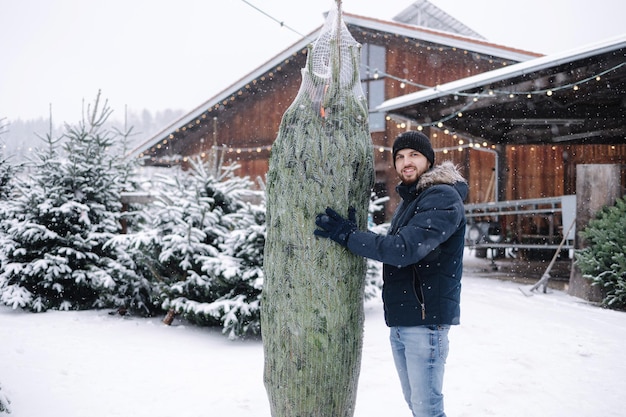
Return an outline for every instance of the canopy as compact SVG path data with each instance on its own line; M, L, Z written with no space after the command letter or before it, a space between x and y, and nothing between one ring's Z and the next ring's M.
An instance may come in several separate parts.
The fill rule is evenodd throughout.
M603 42L563 53L545 56L391 99L381 104L376 110L385 112L392 116L408 119L424 126L436 126L499 144L543 144L548 143L623 144L626 136L626 34Z

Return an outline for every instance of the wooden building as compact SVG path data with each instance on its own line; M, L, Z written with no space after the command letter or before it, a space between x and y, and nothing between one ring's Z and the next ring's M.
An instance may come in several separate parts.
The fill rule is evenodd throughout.
M539 57L541 55L489 43L468 28L427 1L421 0L402 12L392 22L344 13L344 20L354 38L362 45L361 79L364 91L368 97L370 130L375 151L376 191L379 196L390 194L390 209L398 203L394 193L388 193L398 184L391 160L391 146L395 137L404 130L418 128L418 124L405 117L396 117L376 109L385 101L425 89ZM196 155L206 158L218 151L227 163L237 162L241 167L238 173L243 176L264 178L268 168L269 154L283 114L295 98L301 83L300 73L305 64L307 45L317 37L318 29L161 131L134 151L134 155L145 165L162 167L185 166L187 159ZM462 166L467 175L470 170L469 148L458 145L460 139L451 132L426 128L438 153L436 157L438 162L448 159ZM473 175L488 182L494 168L492 160L471 161ZM470 190L469 202L483 201L487 198L482 187ZM387 219L387 213L381 212L377 220Z
M427 126L431 134L446 138L445 146L468 146L471 151L464 154L466 170L474 203L466 208L483 216L468 215L472 221L482 222L481 226L490 227L493 221L498 221L499 239L504 237L522 247L533 242L537 248L552 249L568 231L568 222L564 221L562 200L558 211L554 202L577 194L577 168L581 165L615 165L622 174L614 181L621 184L621 195L626 194L626 34L619 37L548 56L538 58L468 77L439 86L387 100L377 110ZM493 246L493 242L487 242L484 246ZM528 207L522 210L522 201ZM525 210L528 216L519 215Z

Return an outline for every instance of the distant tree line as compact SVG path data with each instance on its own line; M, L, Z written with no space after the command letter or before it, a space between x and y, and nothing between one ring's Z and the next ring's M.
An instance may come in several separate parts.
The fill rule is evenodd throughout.
M5 157L18 161L23 161L33 154L36 148L42 146L42 138L48 135L56 137L62 135L65 128L64 123L56 123L53 113L50 118L24 119L9 120L5 118L0 121L0 144L3 148ZM176 110L168 109L154 113L145 109L140 112L129 111L124 114L117 114L110 112L116 117L109 117L103 127L111 130L126 131L129 126L133 126L133 134L127 138L131 149L147 140L153 135L184 114L183 110Z

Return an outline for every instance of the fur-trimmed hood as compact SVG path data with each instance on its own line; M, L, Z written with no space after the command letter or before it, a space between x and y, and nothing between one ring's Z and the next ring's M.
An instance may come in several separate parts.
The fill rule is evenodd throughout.
M437 184L446 184L453 185L456 183L466 183L466 180L462 176L455 165L449 161L442 162L442 164L435 166L426 172L418 179L417 190L421 190Z

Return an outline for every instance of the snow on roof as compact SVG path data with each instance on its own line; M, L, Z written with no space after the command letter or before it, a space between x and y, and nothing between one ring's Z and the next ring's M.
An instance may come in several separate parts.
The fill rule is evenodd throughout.
M459 34L447 31L416 25L390 21L344 13L344 20L347 25L359 26L427 42L466 50L492 56L515 61L524 61L543 55L540 54L489 42L482 39Z
M591 57L626 47L626 34L571 50L537 58L479 74L430 88L387 100L374 110L378 111L387 112L412 105L425 102L433 99L483 86L525 74L543 70L563 64Z

